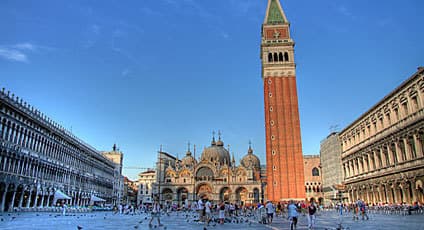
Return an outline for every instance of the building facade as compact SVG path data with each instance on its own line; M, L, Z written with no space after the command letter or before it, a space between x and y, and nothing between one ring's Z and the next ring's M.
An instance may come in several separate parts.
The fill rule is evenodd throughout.
M322 184L324 196L324 205L327 206L334 205L342 199L344 199L344 197L341 193L340 196L338 188L343 184L343 176L341 158L342 149L341 148L341 143L339 137L339 133L333 131L325 140L321 141L320 148L320 157L322 176Z
M261 187L264 183L261 179L261 170L259 158L253 154L253 149L249 146L247 153L241 160L239 165L236 165L234 157L230 158L229 150L224 147L224 144L220 137L216 142L214 137L210 146L204 149L199 159L193 156L189 148L184 158L180 159L172 157L170 154L160 152L158 156L166 156L158 159L157 175L158 175L157 185L159 189L161 202L171 202L181 205L186 201L192 202L202 197L206 197L215 202L223 201L247 205L251 205L260 202L261 196Z
M340 132L340 137L342 149L342 163L344 179L349 196L349 202L360 198L370 203L411 203L416 201L423 202L424 159L423 155L424 139L424 68L420 67L417 72L356 120Z
M137 205L137 198L138 190L136 182L131 180L124 176L124 182L123 195L122 202L123 204L134 205L134 206Z
M316 202L320 203L318 204L323 204L322 180L321 173L320 156L318 155L305 155L303 156L304 162L304 164L305 188L306 197L309 201L311 198L314 198Z
M88 205L92 196L97 196L110 202L112 197L113 169L113 163L104 157L95 149L78 138L25 102L9 92L5 92L4 87L0 94L0 211L10 211L14 209L48 207L54 205L60 200L71 205Z
M138 190L137 201L138 204L147 203L152 203L153 199L153 191L154 193L153 186L156 181L156 171L152 169L139 173L137 183Z
M304 200L305 198L303 161L300 128L300 124L296 83L296 67L294 59L294 42L290 35L290 25L278 0L269 0L266 13L265 20L262 26L261 58L262 62L262 74L264 90L266 144L267 189L267 196L269 200L276 201L292 199Z
M113 186L112 205L116 205L120 204L123 200L122 201L124 186L124 178L122 174L123 162L123 153L117 149L116 144L114 144L112 150L113 151L108 152L106 151L102 152L103 156L104 156L108 159L113 162L114 166L114 175Z

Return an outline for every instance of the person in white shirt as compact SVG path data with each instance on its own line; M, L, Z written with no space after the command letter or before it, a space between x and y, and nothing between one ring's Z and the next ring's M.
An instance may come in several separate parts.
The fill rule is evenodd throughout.
M197 203L197 209L199 216L199 221L204 221L204 215L205 215L204 213L205 209L204 211L205 206L204 208L204 203L202 199L201 197Z
M205 227L208 226L211 219L211 211L212 205L208 199L207 197L205 200L205 205L204 203L205 207Z
M267 220L269 224L272 224L273 218L273 217L275 210L274 206L271 201L268 200L266 206L265 206L267 214Z
M152 207L151 218L149 224L150 229L152 226L152 222L154 218L156 218L158 222L159 226L163 226L160 222L160 205L158 201L156 200L155 200L153 205Z

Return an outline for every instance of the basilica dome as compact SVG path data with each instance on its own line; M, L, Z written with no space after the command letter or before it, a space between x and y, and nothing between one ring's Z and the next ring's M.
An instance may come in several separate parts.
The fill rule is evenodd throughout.
M247 168L253 167L254 168L260 168L260 162L259 158L255 155L254 156L253 151L251 147L249 145L248 154L243 157L241 161L241 165L242 165Z
M194 165L196 162L195 158L192 156L190 151L187 151L186 155L181 161L181 165L188 167L194 166Z
M221 140L220 137L216 143L214 137L213 139L210 147L204 149L204 150L201 156L201 160L204 161L218 162L221 164L230 164L230 155L227 149L224 148L224 144Z

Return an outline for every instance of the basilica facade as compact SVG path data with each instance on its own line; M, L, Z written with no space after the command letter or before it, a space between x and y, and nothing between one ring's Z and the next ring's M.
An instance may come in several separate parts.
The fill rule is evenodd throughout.
M224 147L224 143L219 136L218 142L213 138L210 146L204 149L198 160L192 153L189 147L185 156L181 159L159 150L157 166L157 180L155 186L160 198L160 202L170 202L182 205L185 200L192 201L205 197L215 202L223 201L245 205L254 204L263 200L264 192L264 180L261 174L261 167L259 158L254 154L250 144L245 156L244 156L237 165L233 155L231 159L228 149Z

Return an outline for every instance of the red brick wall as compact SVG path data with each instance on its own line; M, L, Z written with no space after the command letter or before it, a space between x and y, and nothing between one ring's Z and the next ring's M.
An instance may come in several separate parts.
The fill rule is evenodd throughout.
M298 107L298 102L295 76L284 77L264 76L264 82L266 143L267 185L267 191L268 199L274 201L286 200L291 198L300 199L305 199L304 175L303 160L301 142L300 125ZM275 155L271 154L274 149ZM270 84L268 80L272 80ZM269 110L272 106L272 111ZM270 122L273 121L273 126ZM276 167L275 171L273 166Z

